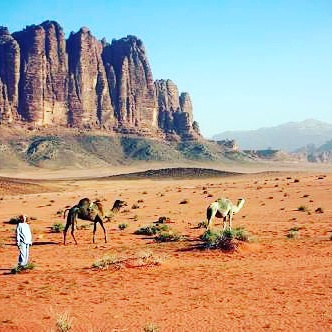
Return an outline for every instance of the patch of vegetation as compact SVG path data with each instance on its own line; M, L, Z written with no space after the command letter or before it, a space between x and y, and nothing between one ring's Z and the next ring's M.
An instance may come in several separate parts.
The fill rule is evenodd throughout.
M324 213L324 209L320 207L318 207L315 211L315 213Z
M118 225L118 228L121 230L123 230L127 228L128 226L128 224L124 223L122 223Z
M204 243L204 248L215 249L220 249L224 251L234 251L237 249L239 242L249 242L250 240L248 232L242 228L236 228L232 230L227 230L219 232L215 232L208 230L202 234L200 238Z
M289 228L287 235L286 234L287 238L294 239L292 238L297 238L299 234L298 233L299 229L300 231L300 227L294 227L290 229Z
M152 251L145 250L147 251L142 251L135 257L136 265L139 266L144 266L159 265L163 262L163 258L159 256L154 255Z
M159 265L163 262L163 258L159 256L154 255L151 251L143 251L134 256L119 258L116 254L112 254L106 255L101 259L93 263L92 267L95 268L104 270L111 269L111 268L117 270L124 268L137 268L153 266Z
M71 330L73 326L72 319L67 312L62 314L58 314L57 316L56 325L57 331L62 332L67 332Z
M156 235L155 240L157 242L174 242L179 241L183 239L183 236L180 234L171 230L169 230L167 231L160 232Z
M35 268L35 264L33 263L29 263L24 266L19 266L19 265L13 268L12 268L10 273L13 274L17 274L25 271L32 270Z
M123 265L123 259L121 259L116 255L112 255L104 255L103 258L100 259L93 263L92 266L94 268L102 269L103 270L107 269L111 267L116 269L120 269Z
M160 232L169 230L169 226L165 224L151 224L153 225L148 225L144 227L142 227L135 231L134 234L141 235L149 235L147 236L155 235Z
M304 205L302 205L297 208L298 211L307 212L309 211L308 207Z
M64 227L62 223L54 223L51 227L51 232L54 233L59 233L63 231L64 229Z
M149 323L144 327L143 331L146 332L159 332L160 330L160 328L153 323Z

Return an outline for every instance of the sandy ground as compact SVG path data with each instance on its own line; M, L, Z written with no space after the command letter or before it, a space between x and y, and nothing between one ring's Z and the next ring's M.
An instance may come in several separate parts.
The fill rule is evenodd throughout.
M74 172L60 180L48 173L52 180L46 180L47 174L17 173L19 180L0 179L0 331L57 331L60 320L71 322L71 331L325 331L332 331L332 210L331 206L332 184L332 173L321 171L288 171L255 173L251 171L247 174L218 178L144 180L98 180L95 174L84 172L89 179L73 179ZM227 253L217 250L201 250L199 237L205 230L197 227L204 220L208 204L221 196L226 196L235 201L240 196L247 200L242 210L234 216L233 227L243 226L251 235L253 241L243 244L235 253ZM77 246L68 233L68 244L64 247L62 233L52 233L49 228L55 223L64 223L63 211L83 197L102 200L103 204L110 206L118 198L128 201L128 206L114 217L113 221L105 224L109 241L105 245L101 228L97 228L96 244L92 244L92 228L76 230ZM16 265L18 251L14 241L15 226L7 222L21 213L28 214L34 239L30 257L36 268L19 274L11 274L10 270ZM152 237L133 234L137 229L155 222L161 215L170 218L169 226L186 237L183 241L158 243ZM105 270L95 268L91 266L106 255L127 262ZM148 252L159 265L140 265L140 259ZM287 238L288 231L296 226L299 230L296 238ZM220 219L215 219L214 228L221 229ZM44 179L43 181L21 180L25 178ZM119 230L120 223L129 225L123 230ZM79 226L90 223L79 220ZM319 207L322 213L315 212Z

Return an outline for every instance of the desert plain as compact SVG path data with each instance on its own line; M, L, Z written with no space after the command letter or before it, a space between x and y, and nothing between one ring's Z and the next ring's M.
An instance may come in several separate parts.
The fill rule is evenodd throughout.
M0 331L58 331L66 329L72 331L332 331L332 170L323 166L312 168L283 168L270 170L253 169L217 176L173 177L113 178L108 176L109 170L47 172L43 171L6 173L0 179ZM206 229L200 227L206 219L206 207L222 195L235 202L240 196L246 199L244 207L234 216L233 227L243 227L250 235L250 241L241 243L235 252L227 252L217 249L203 249L200 237ZM52 231L52 225L65 222L63 215L65 209L76 204L83 197L100 200L104 206L111 207L115 199L125 200L128 204L105 225L109 242L104 243L102 228L97 224L96 243L92 243L92 227L88 221L77 220L79 229L75 231L77 246L68 232L66 246L63 245L63 235ZM28 215L34 241L30 254L33 269L14 274L10 272L17 264L18 249L15 244L15 226L8 221L22 213ZM168 226L182 237L180 241L156 242L154 236L134 234L137 229L155 223L160 217L166 217ZM105 268L94 267L106 257L112 257L116 263ZM221 219L214 219L213 230L222 229ZM118 169L119 174L130 170Z

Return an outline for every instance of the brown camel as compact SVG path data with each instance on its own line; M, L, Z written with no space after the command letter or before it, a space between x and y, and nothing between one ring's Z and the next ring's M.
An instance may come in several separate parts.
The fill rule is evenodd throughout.
M93 236L93 243L95 243L95 236L97 223L99 223L103 229L104 235L105 243L107 243L107 237L105 228L103 224L104 219L111 219L120 209L122 207L128 204L124 201L120 200L116 200L113 205L111 209L104 210L103 204L99 201L92 202L89 198L84 198L79 201L79 203L70 208L65 210L64 215L64 219L67 211L69 210L66 223L63 233L64 237L64 246L66 243L66 235L70 226L71 228L71 233L76 245L77 243L74 234L75 224L77 224L77 218L84 220L91 221L94 223Z

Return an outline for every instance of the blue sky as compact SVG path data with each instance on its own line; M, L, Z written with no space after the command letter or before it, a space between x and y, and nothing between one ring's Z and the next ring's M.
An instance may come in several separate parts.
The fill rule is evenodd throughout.
M172 79L181 92L189 92L193 103L195 120L199 122L202 134L206 137L228 130L249 130L278 125L290 121L300 121L310 118L332 123L332 0L246 0L208 0L202 1L160 0L127 0L77 1L13 0L1 1L0 24L9 28L10 32L21 30L28 25L41 23L46 20L55 20L62 26L67 38L71 31L77 32L82 26L87 26L98 39L105 37L109 41L130 35L135 35L143 41L148 55L154 79Z

